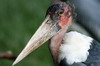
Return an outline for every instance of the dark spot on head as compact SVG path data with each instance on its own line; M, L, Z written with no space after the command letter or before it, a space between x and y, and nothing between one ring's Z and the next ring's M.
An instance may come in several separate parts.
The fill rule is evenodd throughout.
M59 20L60 19L60 15L63 14L66 16L70 16L68 17L73 16L74 12L74 8L70 3L66 3L62 2L61 3L55 4L49 7L46 13L46 15L50 15L50 18L53 20ZM68 14L70 11L71 15Z
M59 8L60 10L61 8L60 4L55 4L51 6L50 6L47 11L46 14L47 16L49 14L51 19L54 20L56 19L57 21L59 19L58 12Z
M50 14L51 16L51 14L55 14L56 11L59 10L60 7L59 4L55 4L49 7L46 14Z

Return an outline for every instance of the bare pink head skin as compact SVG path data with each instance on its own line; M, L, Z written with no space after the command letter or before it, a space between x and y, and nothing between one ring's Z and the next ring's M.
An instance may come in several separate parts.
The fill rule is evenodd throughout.
M63 37L68 28L70 23L72 22L73 16L72 17L73 11L70 5L71 4L62 3L64 2L60 2L58 3L53 5L48 8L45 19L42 24L35 33L29 41L26 46L19 55L13 64L14 65L16 64L29 54L34 50L38 48L40 46L45 42L50 39L51 39L51 42L49 46L53 57L55 62L57 62L56 59L57 61L59 47L61 43Z

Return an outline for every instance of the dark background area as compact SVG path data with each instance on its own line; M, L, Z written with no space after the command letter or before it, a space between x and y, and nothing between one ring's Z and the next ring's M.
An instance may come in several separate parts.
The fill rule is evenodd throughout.
M15 56L17 56L25 46L26 45L28 41L31 37L42 22L44 20L45 14L45 13L47 9L50 4L50 1L48 0L0 0L0 52L4 52L8 51L12 52ZM35 51L33 52L27 57L15 66L52 66L52 62L51 55L49 53L48 47L47 43L46 43ZM0 66L11 66L13 62L13 60L3 59L0 58Z

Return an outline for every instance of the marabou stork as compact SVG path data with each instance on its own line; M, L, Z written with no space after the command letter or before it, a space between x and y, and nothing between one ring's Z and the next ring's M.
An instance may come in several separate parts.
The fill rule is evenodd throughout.
M30 53L34 50L40 46L45 42L50 39L50 42L49 47L54 61L54 65L57 66L100 66L100 45L97 41L92 38L88 36L86 36L75 31L73 31L66 33L66 30L67 32L69 25L70 27L71 22L74 22L74 17L75 19L74 15L74 13L75 15L73 6L69 3L61 2L59 2L49 7L47 11L45 20L44 21L37 31L36 32L32 37L26 46L23 50L19 55L13 64L14 65L18 63L20 61Z

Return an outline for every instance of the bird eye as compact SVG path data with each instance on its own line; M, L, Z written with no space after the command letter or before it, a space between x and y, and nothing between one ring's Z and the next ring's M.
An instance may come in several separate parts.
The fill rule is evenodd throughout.
M61 10L60 9L58 13L59 15L63 14L64 10L62 9Z

